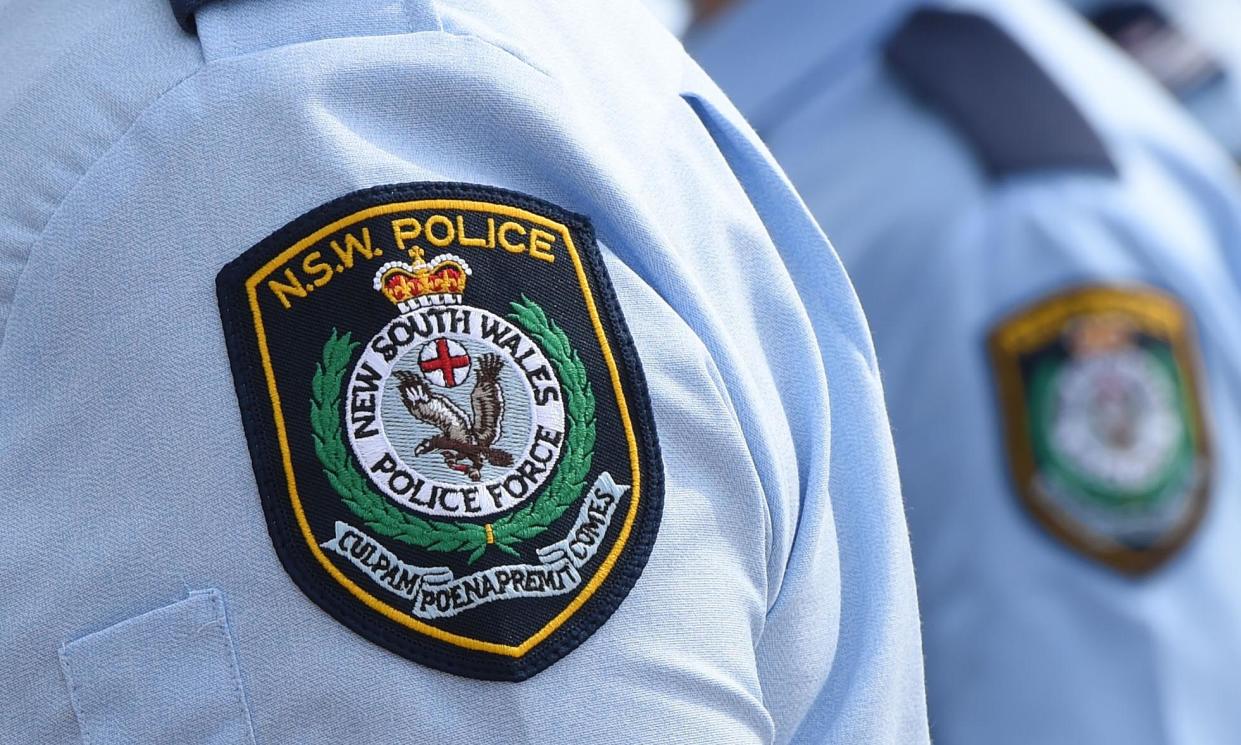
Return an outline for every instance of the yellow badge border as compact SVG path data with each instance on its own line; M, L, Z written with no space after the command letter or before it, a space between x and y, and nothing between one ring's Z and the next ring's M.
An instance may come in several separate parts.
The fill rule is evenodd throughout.
M1011 470L1021 501L1053 535L1072 548L1126 574L1144 574L1161 565L1189 541L1205 515L1211 483L1212 446L1207 411L1203 405L1198 371L1202 369L1188 309L1172 295L1145 285L1081 285L1031 304L1000 322L988 338L988 348L996 379ZM1049 343L1059 336L1067 322L1076 317L1102 313L1121 313L1145 331L1167 340L1184 378L1186 389L1192 400L1195 419L1193 426L1202 457L1208 465L1208 474L1193 496L1193 507L1178 526L1151 549L1138 551L1084 530L1052 509L1035 492L1033 481L1037 470L1030 435L1025 386L1018 362L1022 353Z
M317 230L280 253L248 278L245 283L275 422L289 497L303 537L315 558L331 577L367 606L401 625L438 640L463 648L516 658L520 658L550 636L584 605L610 574L626 545L636 518L641 496L639 449L618 367L594 299L585 270L569 229L564 225L536 213L512 206L481 201L453 199L428 199L383 204L357 211ZM324 553L313 536L298 493L279 392L272 365L258 297L258 284L298 254L330 235L366 219L396 212L429 209L478 211L523 219L555 231L563 237L574 266L586 306L609 372L627 442L632 469L631 497L629 508L617 539L591 579L562 611L537 632L517 646L493 643L443 631L399 610L364 590L338 569Z

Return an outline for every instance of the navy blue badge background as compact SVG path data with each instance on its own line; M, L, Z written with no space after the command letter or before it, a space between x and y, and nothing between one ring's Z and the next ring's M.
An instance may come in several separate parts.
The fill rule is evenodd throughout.
M362 635L409 658L449 672L487 679L519 680L536 673L577 646L611 615L641 573L657 530L662 507L663 481L656 434L642 370L586 219L531 197L490 187L439 183L416 183L367 189L330 202L293 221L223 268L217 279L217 291L244 424L271 537L286 571L317 604ZM620 376L638 444L641 487L639 510L623 553L602 585L578 611L546 639L519 659L462 648L412 630L365 606L324 571L304 541L293 514L245 284L252 275L280 253L322 227L368 207L398 202L435 199L469 200L514 206L568 226L583 264ZM316 455L310 425L311 379L333 329L364 344L400 311L372 286L374 274L388 260L410 260L395 244L389 221L398 216L425 217L434 213L464 214L469 236L486 235L488 213L437 209L393 213L361 221L346 229L356 235L368 224L372 245L384 254L366 261L355 255L355 265L285 310L272 292L259 292L269 353L278 387L299 495L316 540L330 540L336 519L366 529L329 484ZM597 439L586 489L606 470L621 484L631 484L632 467L613 387L568 249L557 241L554 263L493 249L451 245L439 250L419 239L427 261L444 252L460 255L472 269L462 302L506 317L523 294L536 302L566 334L585 365L596 400ZM500 600L430 623L450 633L515 647L548 624L581 590L561 596ZM466 564L467 551L453 554L426 551L393 539L373 536L403 561L423 567L447 566L458 576L519 560L490 547L474 564ZM545 532L520 546L522 562L537 563L535 549L559 540L577 516L579 500ZM619 503L599 552L581 569L584 587L613 546L633 497L631 492ZM329 554L336 567L366 591L398 609L412 603L382 588L342 557ZM349 362L350 370L362 350L358 348ZM501 514L474 522L494 522Z

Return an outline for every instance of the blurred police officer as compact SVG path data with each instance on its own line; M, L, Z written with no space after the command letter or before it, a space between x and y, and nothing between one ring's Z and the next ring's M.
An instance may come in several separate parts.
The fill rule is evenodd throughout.
M637 4L304 0L54 2L7 2L0 11L0 194L0 485L8 512L0 537L0 645L5 651L0 741L52 743L830 742L926 743L918 619L891 442L869 335L848 281L821 233L733 107ZM820 286L830 313L801 304L794 283ZM792 275L775 246L818 258Z
M1164 0L1148 3L1108 0L1069 0L1098 29L1123 49L1187 108L1198 122L1222 143L1237 159L1241 160L1241 42L1241 3L1236 0Z
M892 413L922 600L932 735L942 743L1215 743L1241 738L1241 713L1232 694L1241 684L1241 574L1235 572L1241 517L1236 453L1240 447L1241 335L1238 330L1241 215L1233 163L1176 110L1153 84L1059 4L1023 1L942 8L898 0L822 3L770 0L737 6L704 23L686 43L767 141L840 250L872 323ZM822 258L790 245L783 253L795 277ZM801 286L814 310L816 287Z

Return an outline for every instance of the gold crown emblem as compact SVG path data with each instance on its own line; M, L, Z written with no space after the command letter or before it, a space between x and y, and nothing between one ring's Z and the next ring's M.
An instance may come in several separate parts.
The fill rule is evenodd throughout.
M1081 319L1072 324L1068 330L1068 344L1072 352L1079 357L1115 351L1131 344L1133 337L1137 330L1129 320L1115 313Z
M413 263L397 261L387 262L379 268L374 279L374 288L400 309L404 314L419 308L435 305L460 304L471 269L463 259L451 254L442 254L427 262L417 259Z

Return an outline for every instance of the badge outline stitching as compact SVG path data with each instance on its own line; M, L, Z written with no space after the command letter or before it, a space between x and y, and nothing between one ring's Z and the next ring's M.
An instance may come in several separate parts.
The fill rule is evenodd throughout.
M1001 317L986 337L986 347L1000 410L1000 420L1008 463L1007 474L1027 515L1073 554L1131 576L1147 575L1167 563L1190 543L1203 521L1210 504L1214 473L1214 453L1209 409L1204 405L1201 357L1191 311L1174 295L1155 286L1140 284L1079 283L1054 293L1046 293ZM1032 494L1031 480L1038 470L1029 433L1030 421L1025 399L1026 385L1018 367L1019 345L1012 339L1017 333L1013 328L1035 316L1050 316L1046 324L1060 326L1072 316L1114 311L1125 306L1145 321L1158 314L1166 317L1163 330L1183 379L1183 384L1193 404L1193 434L1205 465L1205 475L1191 494L1191 507L1178 526L1147 550L1131 549L1112 541L1106 550L1095 547L1101 536L1090 535Z
M320 607L360 636L417 662L452 673L489 680L520 681L540 672L576 648L615 612L644 570L661 521L664 496L663 464L641 362L607 272L589 219L529 195L496 187L456 182L410 182L364 188L317 206L288 223L225 265L216 277L221 316L249 450L262 493L274 484L281 499L262 497L268 528L280 561L300 589ZM290 463L287 434L279 442L253 418L250 409L256 406L283 430L283 411L277 420L278 393L257 327L242 322L254 317L252 279L330 232L377 215L418 207L476 209L490 213L514 215L551 228L564 237L593 334L600 347L624 427L636 495L627 512L623 529L599 568L554 619L519 645L496 644L448 633L408 617L376 598L390 613L375 608L361 596L370 595L345 576L345 585L304 526L304 516L295 515L289 493ZM374 626L373 619L335 598L342 591L392 623L432 641L483 657L486 662L448 657L441 648L410 646L409 640L394 635L391 625ZM332 577L332 587L320 589L321 579L285 553L302 546L308 548L317 565ZM500 670L490 657L504 658L509 662ZM325 225L323 214L341 215ZM458 645L444 636L460 638L468 644ZM279 457L270 459L264 450L273 450ZM255 371L261 372L262 382L254 380Z

